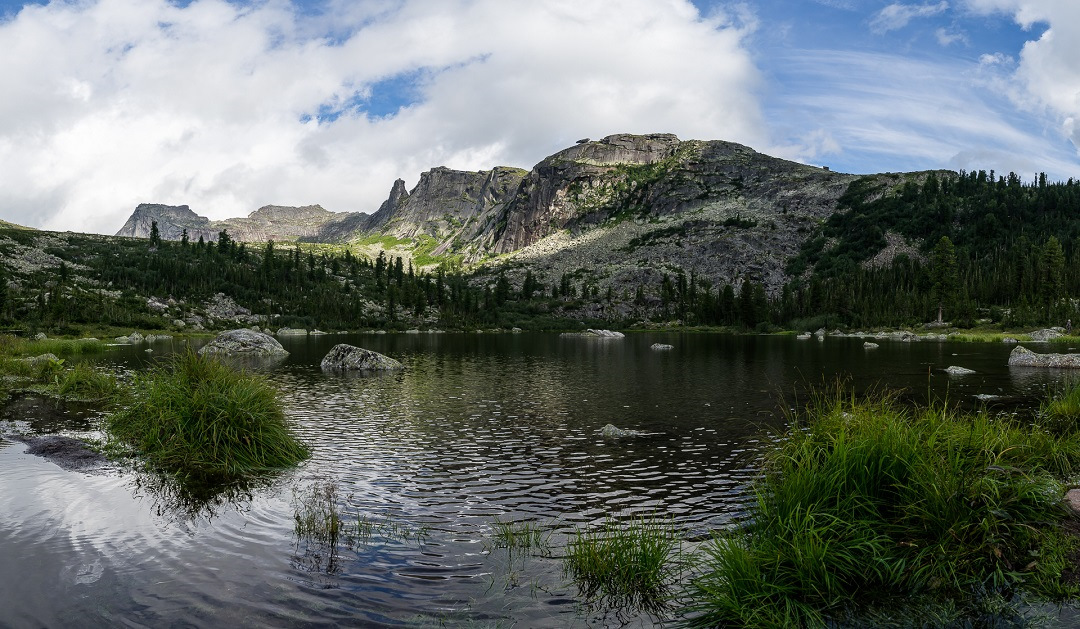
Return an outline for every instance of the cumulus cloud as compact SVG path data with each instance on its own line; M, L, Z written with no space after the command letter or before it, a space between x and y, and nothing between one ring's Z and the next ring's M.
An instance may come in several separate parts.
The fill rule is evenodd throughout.
M1049 26L1037 39L1032 39L1024 45L1012 78L1014 82L1013 98L1020 106L1029 110L1044 109L1052 113L1058 120L1060 131L1080 150L1080 130L1074 122L1080 115L1080 3L1070 0L967 0L969 7L980 12L1004 12L1012 15L1018 24L1028 29L1038 22Z
M761 146L767 137L758 101L759 73L745 45L753 17L714 11L703 17L687 0L512 1L498 0L329 0L319 13L302 12L286 0L265 0L249 4L196 0L182 7L165 0L93 0L75 3L54 0L45 6L29 5L0 23L0 81L6 92L0 103L0 217L38 227L109 233L117 229L138 202L184 203L212 218L243 215L264 204L321 204L334 211L374 211L398 176L414 182L420 171L439 165L474 170L500 164L527 166L584 136L597 137L616 132L673 132L687 138L722 138Z
M870 26L872 31L879 34L901 29L908 25L913 19L931 17L942 13L949 8L949 3L944 0L936 4L910 4L894 3L887 6L877 13L871 21Z

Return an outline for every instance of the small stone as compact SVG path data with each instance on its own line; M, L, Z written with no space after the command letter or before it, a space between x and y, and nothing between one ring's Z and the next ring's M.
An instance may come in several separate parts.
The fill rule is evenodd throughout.
M975 371L970 369L958 366L950 366L944 370L944 371L950 375L956 376L963 375L968 375L976 373Z

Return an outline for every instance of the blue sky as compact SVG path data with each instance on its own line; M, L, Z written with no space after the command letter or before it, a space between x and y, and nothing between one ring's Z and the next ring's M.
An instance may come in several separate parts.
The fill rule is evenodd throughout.
M374 211L399 176L411 187L422 171L438 165L472 170L508 165L527 167L581 138L620 132L673 132L684 138L738 141L772 155L856 173L944 168L1016 171L1027 179L1044 170L1054 179L1080 178L1080 3L1073 0L763 0L756 2L697 0L336 0L229 2L225 0L86 0L25 3L0 0L0 86L0 218L37 227L112 233L139 202L182 203L211 218L244 215L265 204L320 204L334 211Z

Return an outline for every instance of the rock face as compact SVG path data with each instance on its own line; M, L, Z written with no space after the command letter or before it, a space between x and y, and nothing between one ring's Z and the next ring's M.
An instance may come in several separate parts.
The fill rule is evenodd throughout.
M140 204L116 235L143 238L150 237L152 223L156 221L162 240L180 240L185 229L191 242L197 242L200 237L207 241L217 241L220 231L226 231L233 240L251 242L309 240L331 242L342 241L350 234L364 226L369 218L366 214L330 212L318 205L296 207L268 205L254 211L244 218L232 218L221 221L213 221L197 214L186 205L172 206L157 204Z
M373 351L346 344L338 344L331 349L321 362L321 368L327 370L352 371L376 371L399 370L405 367L398 361Z
M212 342L204 346L199 350L199 354L214 354L228 356L283 356L288 355L288 351L284 349L278 341L269 335L247 329L237 329L220 333Z
M1008 362L1008 366L1064 368L1080 368L1080 354L1041 354L1035 353L1021 346L1017 346L1011 353Z

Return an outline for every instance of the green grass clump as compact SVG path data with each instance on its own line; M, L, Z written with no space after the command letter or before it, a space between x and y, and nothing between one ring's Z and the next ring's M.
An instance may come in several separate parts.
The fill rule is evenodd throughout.
M123 395L125 390L113 374L103 371L88 363L79 362L70 367L52 375L51 380L46 380L44 391L64 398L88 401L95 401L114 400Z
M540 552L550 550L550 541L551 531L538 523L529 521L503 521L495 518L492 524L494 544L496 548L505 548L511 551Z
M680 537L673 523L669 520L643 516L623 522L610 523L602 527L588 527L575 531L569 539L564 560L564 571L578 586L586 598L591 599L598 596L610 602L625 606L634 606L649 610L661 609L666 603L673 576L672 566L677 561L681 543Z
M1072 517L1063 506L1064 480L1080 471L1080 443L1074 435L1056 435L1042 429L994 419L984 414L960 416L941 408L907 409L888 396L861 402L839 393L816 400L804 425L791 429L782 445L766 457L763 476L758 482L752 523L744 530L717 537L705 547L702 574L691 583L688 615L693 626L821 626L847 616L866 603L894 600L910 606L912 600L967 601L957 612L993 597L1008 598L1015 592L1049 601L1078 596L1080 589L1062 573L1079 544L1064 528Z
M230 482L248 475L294 465L309 455L308 448L293 435L273 388L261 377L233 369L212 358L201 356L189 350L135 378L134 404L111 415L107 421L107 429L112 436L135 447L154 466L175 476L182 481L209 482Z
M1030 341L1030 335L1023 333L1011 333L970 331L963 333L953 333L948 335L948 340L960 342L979 343L1002 343L1007 339L1011 339L1019 342Z

